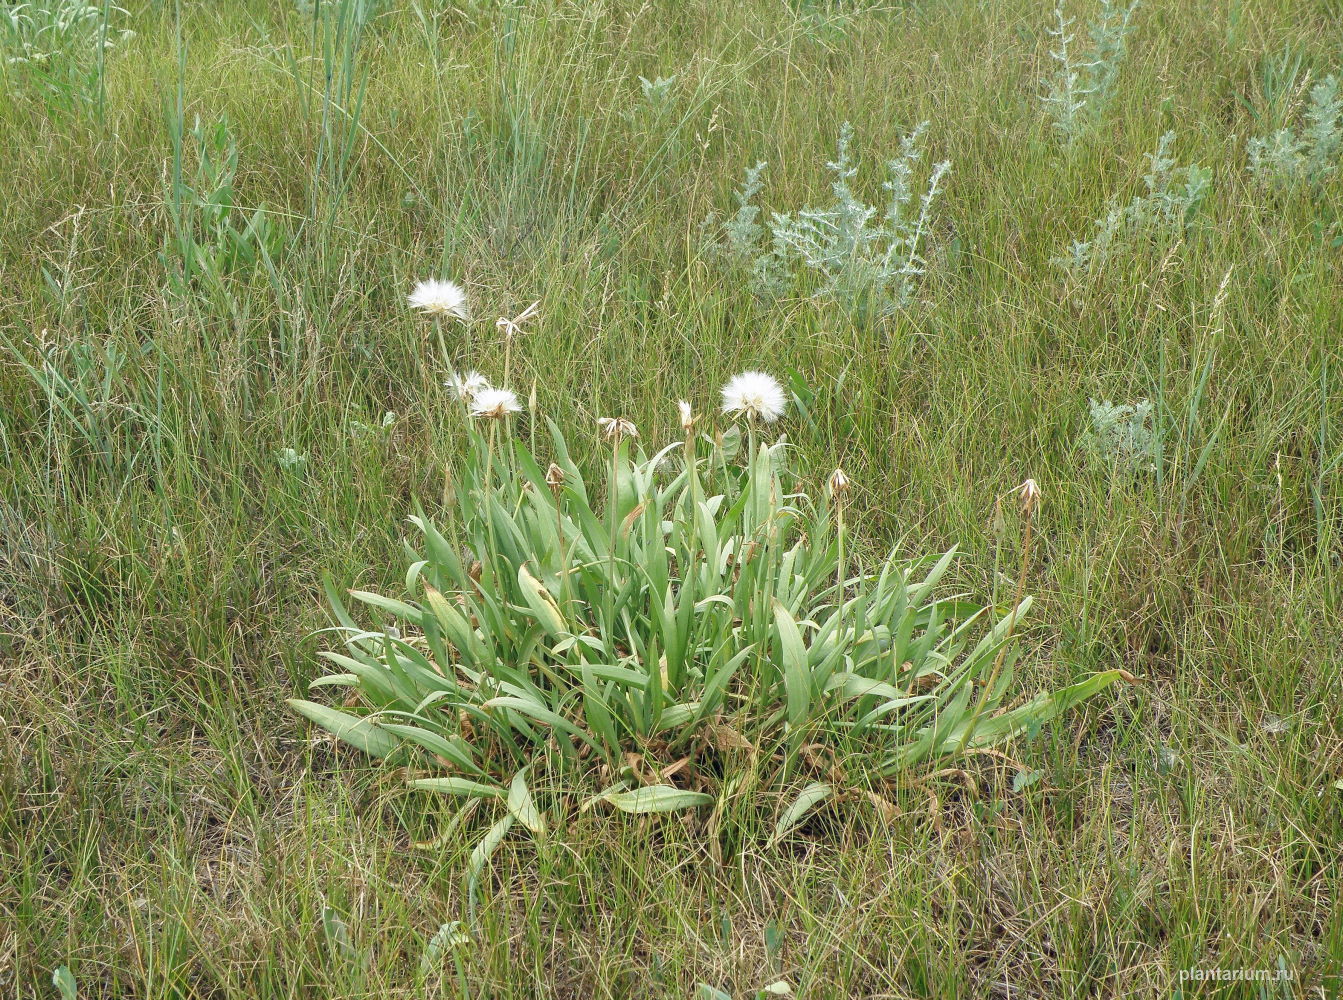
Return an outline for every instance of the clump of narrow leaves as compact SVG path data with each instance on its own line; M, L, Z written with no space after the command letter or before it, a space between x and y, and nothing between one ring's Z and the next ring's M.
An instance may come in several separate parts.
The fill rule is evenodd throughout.
M479 867L516 822L542 836L548 822L528 787L544 769L544 785L586 792L585 805L643 814L711 805L748 756L779 791L811 781L779 822L779 833L842 789L809 768L818 744L875 782L963 750L1000 743L1042 723L1118 678L1116 670L1029 699L1016 696L1012 622L1030 603L999 611L941 591L955 552L928 559L886 559L868 570L850 570L845 553L853 549L831 497L799 493L785 467L785 444L744 448L740 459L706 436L691 435L650 457L628 436L612 445L601 485L586 482L558 430L551 426L548 469L498 421L485 438L477 433L454 485L455 509L441 526L421 513L411 519L420 539L409 551L404 598L354 591L349 595L384 620L375 630L361 627L332 593L346 648L322 654L338 670L312 685L355 688L350 711L303 699L290 702L298 712L363 752L408 764L413 788L498 804L499 818L477 849L471 865Z

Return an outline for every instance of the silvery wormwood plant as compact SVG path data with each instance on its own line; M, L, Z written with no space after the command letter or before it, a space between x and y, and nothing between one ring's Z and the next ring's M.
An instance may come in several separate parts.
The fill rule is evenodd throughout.
M1132 404L1113 404L1110 400L1099 401L1092 398L1089 402L1090 428L1082 437L1083 450L1093 459L1119 472L1154 472L1161 459L1161 439L1156 427L1153 404L1146 398Z
M1098 123L1113 97L1116 79L1127 52L1126 42L1136 2L1122 8L1110 0L1102 0L1098 17L1087 27L1092 47L1079 54L1074 49L1073 19L1066 16L1061 1L1055 8L1056 27L1046 29L1054 41L1048 55L1057 65L1055 72L1045 82L1044 103L1056 130L1071 144Z
M1000 610L939 592L955 553L906 561L890 556L868 570L852 571L840 497L813 499L788 489L783 444L765 445L736 459L697 433L649 457L627 436L612 447L603 486L589 486L552 424L548 470L499 419L485 438L472 429L470 452L452 487L456 505L443 528L421 511L412 518L419 544L407 547L406 596L350 591L381 623L367 628L330 592L345 648L321 654L337 670L312 685L352 690L342 709L304 698L289 702L296 711L360 751L406 765L412 788L465 800L459 820L484 805L498 814L467 866L472 887L491 853L516 823L542 837L562 807L544 809L530 789L540 771L547 786L587 791L585 805L645 814L718 805L726 781L763 761L776 795L807 781L813 758L802 749L822 744L852 769L855 782L880 782L948 755L1000 743L1038 726L1121 676L1112 670L1027 699L1015 691L1013 625L1030 604ZM776 837L823 802L849 793L827 768L784 811Z
M792 213L772 213L767 227L760 224L755 198L763 188L764 162L747 169L743 185L735 193L737 212L720 224L711 215L704 228L721 227L712 248L750 269L757 293L779 296L804 279L811 282L813 291L859 313L885 318L910 305L927 267L925 244L929 241L933 207L950 164L944 160L933 167L920 193L914 185L928 123L924 122L903 138L898 155L887 163L887 178L882 185L888 196L884 209L859 200L852 186L858 170L851 157L852 127L847 122L841 128L835 159L825 164L832 177L832 201L827 207L802 209ZM768 229L771 247L762 253L759 241Z
M665 105L670 99L672 91L678 80L678 74L667 77L659 76L651 80L642 76L638 77L643 97L648 104L657 107Z
M1143 180L1146 192L1126 203L1113 198L1103 215L1093 223L1090 239L1073 241L1063 254L1052 259L1052 263L1076 278L1098 271L1119 254L1134 248L1143 240L1151 241L1183 236L1210 192L1211 171L1196 164L1179 167L1169 151L1176 133L1169 131L1162 135L1154 152L1147 154L1149 169Z
M1285 127L1269 135L1250 139L1247 144L1248 170L1257 181L1282 187L1303 183L1317 184L1335 171L1343 151L1343 100L1337 76L1331 75L1312 86L1300 128Z

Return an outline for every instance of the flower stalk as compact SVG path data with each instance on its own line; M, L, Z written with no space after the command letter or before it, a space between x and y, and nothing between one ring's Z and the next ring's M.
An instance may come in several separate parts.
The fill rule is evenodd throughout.
M619 488L619 474L621 445L624 438L638 438L638 431L633 422L623 417L599 419L598 423L603 436L611 443L612 451L608 504L609 538L608 561L608 579L614 585L616 578L615 567L620 505ZM606 606L609 627L614 628L613 616L614 586L607 589Z
M1007 630L963 739L960 744L962 750L970 749L972 740L980 719L992 697L992 693L1002 669L1016 628L1020 605L1025 597L1026 586L1031 563L1034 515L1040 504L1041 493L1035 479L1027 479L1016 490L1023 523L1022 552L1017 584Z
M566 473L553 461L548 468L545 480L551 491L555 509L559 572L562 605L567 604L568 574L566 542L563 524L562 493Z

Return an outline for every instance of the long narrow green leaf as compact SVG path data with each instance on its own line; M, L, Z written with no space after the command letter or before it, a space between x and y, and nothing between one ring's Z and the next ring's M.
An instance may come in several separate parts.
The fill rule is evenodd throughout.
M515 818L510 812L494 824L473 850L468 860L467 870L469 899L474 901L475 893L485 866L508 834L515 822Z
M537 807L526 783L527 767L515 774L511 782L507 798L507 808L514 818L536 836L543 837L547 831L544 817Z
M600 798L622 811L636 814L668 812L711 805L715 800L713 796L663 785L641 787L632 791L613 791L603 794Z
M769 846L777 844L788 832L805 818L807 814L833 796L834 790L832 785L822 782L815 782L805 787L780 818L768 842Z
M440 777L438 778L415 779L408 782L410 788L437 792L459 797L474 798L503 798L507 795L502 788L458 777Z
M349 596L363 603L387 612L414 624L418 626L422 624L423 611L405 602L366 591L349 590Z
M791 727L798 727L806 721L810 708L812 696L812 681L804 643L796 622L786 608L777 599L774 603L774 619L786 699L786 717Z
M342 741L374 757L386 757L400 747L400 741L382 730L374 723L368 719L303 699L288 699L287 704L297 712Z
M497 708L508 708L521 713L545 725L579 739L595 749L599 749L588 734L580 729L570 721L545 706L521 697L498 697L485 702L483 706L486 710Z
M386 731L416 744L460 768L473 773L481 773L481 769L470 756L469 748L464 741L452 742L440 735L419 726L383 721L379 726Z

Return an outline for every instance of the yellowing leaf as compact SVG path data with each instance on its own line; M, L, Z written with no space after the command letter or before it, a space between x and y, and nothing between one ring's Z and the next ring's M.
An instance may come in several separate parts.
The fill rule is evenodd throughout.
M519 566L518 575L518 582L525 601L540 623L553 638L563 638L569 634L558 606L547 590L528 570L525 564Z

